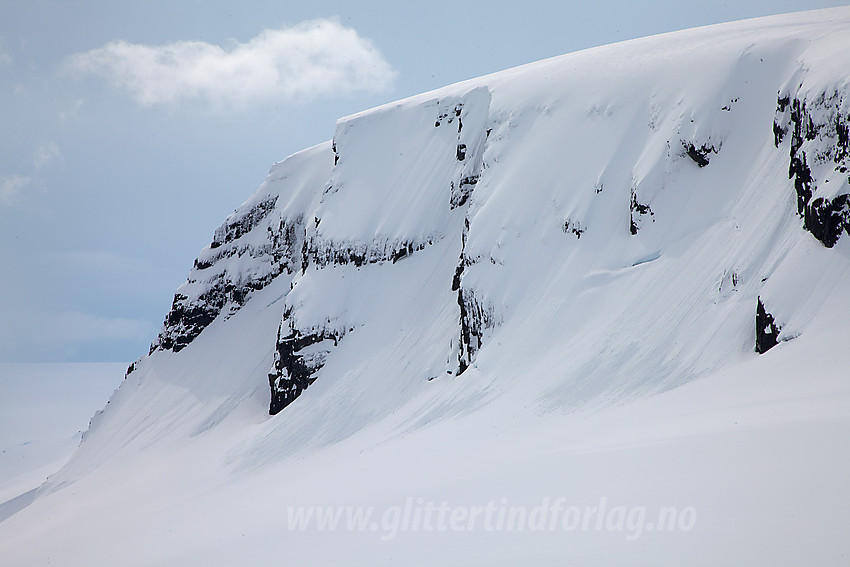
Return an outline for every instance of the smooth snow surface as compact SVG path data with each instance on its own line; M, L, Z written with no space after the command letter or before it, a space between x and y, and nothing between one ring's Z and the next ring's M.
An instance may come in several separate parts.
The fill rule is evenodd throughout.
M117 388L126 369L126 363L52 363L46 364L24 363L2 363L0 367L0 519L5 518L7 509L3 504L36 488L61 467L76 449L93 413L104 405L113 391Z
M42 485L31 504L0 524L0 554L4 565L743 565L850 565L850 369L847 344L850 302L850 236L829 249L803 229L789 172L789 138L776 144L777 97L786 92L816 107L834 93L835 113L850 114L850 9L841 8L708 27L588 50L479 78L341 119L332 140L274 165L265 184L228 221L201 255L181 292L191 304L223 280L249 293L233 301L180 352L159 349L140 360L85 435L82 445L65 467ZM281 320L284 330L334 335L300 353L324 362L315 382L277 416L268 417L269 382ZM361 528L319 529L318 520L300 527L289 520L315 509L373 510ZM762 356L753 352L758 297L780 325L779 344ZM821 164L811 171L824 197L847 193L849 180ZM481 515L486 507L525 510L526 524L488 524ZM833 158L826 140L807 141L809 154ZM421 520L430 505L444 509L445 522ZM676 511L675 521L660 528L660 511ZM397 521L408 507L420 520ZM273 248L289 233L285 252Z

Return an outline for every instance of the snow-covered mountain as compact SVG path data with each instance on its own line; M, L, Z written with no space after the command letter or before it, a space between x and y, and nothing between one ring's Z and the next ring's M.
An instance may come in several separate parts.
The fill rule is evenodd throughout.
M274 164L264 184L220 226L196 260L149 354L132 365L122 386L94 419L75 457L43 486L33 504L0 524L0 554L15 564L143 565L230 564L394 565L641 564L847 564L850 430L850 171L850 9L841 8L713 26L587 50L468 81L338 120L333 139ZM496 501L532 507L559 497L587 512L587 501L634 509L670 506L693 511L694 522L627 538L602 510L580 530L395 529L380 521L358 530L294 529L286 523L293 506L362 505L388 510L409 500L476 507Z

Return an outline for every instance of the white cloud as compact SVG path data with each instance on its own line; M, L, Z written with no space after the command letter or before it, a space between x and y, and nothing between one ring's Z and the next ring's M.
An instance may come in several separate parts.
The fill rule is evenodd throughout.
M33 180L31 177L19 175L10 175L0 179L0 204L6 206L10 206L17 202L24 189L31 184Z
M343 94L355 91L380 91L389 87L395 75L395 71L368 39L360 37L354 29L344 27L335 20L322 19L302 23L290 28L264 31L246 43L236 43L230 48L199 41L182 41L160 46L148 46L121 41L111 42L100 48L72 56L69 62L71 69L104 77L116 87L126 89L138 103L145 106L204 98L216 106L239 106L275 99L309 98L318 95Z
M33 159L33 166L37 169L42 169L54 163L56 160L61 158L61 152L58 145L52 141L40 143L36 150Z

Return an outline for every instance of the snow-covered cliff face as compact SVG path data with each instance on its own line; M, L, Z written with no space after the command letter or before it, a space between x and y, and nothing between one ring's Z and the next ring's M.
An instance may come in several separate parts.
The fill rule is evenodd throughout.
M850 400L848 329L850 267L848 129L850 122L850 9L842 8L692 30L574 53L462 83L338 120L333 139L275 163L261 188L226 220L195 262L150 353L136 362L104 410L95 416L76 455L0 524L0 556L11 565L41 565L62 558L72 565L310 564L435 565L563 564L694 564L840 565L847 557ZM384 524L346 533L286 525L288 507L361 504L390 511L410 500L480 506L508 500L530 506L558 497L587 511L601 509L599 496L616 505L694 507L699 520L692 532L654 530L636 543L618 533L578 532L405 531L392 541L377 541Z
M422 351L425 363L406 379L423 380L461 375L481 357L524 382L555 372L561 379L549 389L588 399L608 390L622 394L669 388L717 368L754 348L760 352L803 331L830 297L812 293L827 265L846 265L843 255L820 252L804 229L830 249L850 230L849 118L848 45L837 31L810 44L801 25L716 28L596 49L546 61L450 87L340 120L333 141L277 163L262 187L217 230L210 246L201 252L151 350L182 350L217 318L225 320L276 278L285 291L273 362L268 369L272 414L286 407L317 379L352 333L364 335L355 358L345 355L348 373L365 371L373 357L394 360L383 372L410 375L410 349ZM431 282L433 299L416 320L403 312L420 298L425 273L445 275ZM378 332L379 322L428 338L409 344L388 329ZM390 314L387 298L404 290L407 294ZM427 331L443 315L452 323Z
M305 211L311 205L295 200L296 195L317 201L319 191L330 173L330 167L321 167L321 162L306 160L310 153L305 151L302 157L295 156L275 166L263 186L216 230L211 244L198 255L186 282L176 292L171 310L158 337L151 346L151 353L159 348L178 352L187 346L217 317L228 318L248 300L253 292L260 290L277 277L291 277L301 268L305 226Z

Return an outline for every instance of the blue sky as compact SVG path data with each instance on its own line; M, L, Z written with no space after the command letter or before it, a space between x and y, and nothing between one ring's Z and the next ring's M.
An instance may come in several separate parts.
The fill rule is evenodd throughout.
M6 1L0 3L0 292L0 361L131 361L146 352L192 262L225 217L260 185L270 165L294 152L331 138L337 117L466 79L576 50L641 36L750 17L840 5L821 0L743 0L736 2L661 1L520 2L431 0L427 2L261 1Z

